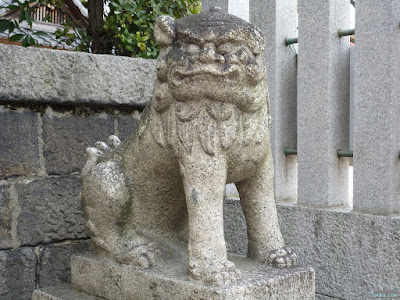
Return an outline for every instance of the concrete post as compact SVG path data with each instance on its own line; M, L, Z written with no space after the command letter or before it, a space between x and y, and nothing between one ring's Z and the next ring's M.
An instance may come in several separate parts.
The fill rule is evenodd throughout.
M285 45L285 38L297 36L297 0L251 0L250 11L250 22L260 28L264 33L266 40L266 49L265 54L266 58L268 82L269 96L271 106L272 122L271 142L274 159L275 175L275 197L277 201L282 201L293 200L297 198L297 160L296 156L285 156L284 151L285 147L296 148L297 140L297 126L296 122L297 96L297 66L295 54L290 48Z
M248 22L249 22L249 0L229 0L228 7L228 13L236 16Z
M202 3L202 11L207 11L212 7L218 6L218 7L222 8L223 11L236 16L248 22L249 20L249 0L203 0Z
M349 126L349 50L350 46L349 37L338 37L338 30L349 28L349 22L350 0L299 0L299 33L298 82L298 148L298 200L300 204L320 206L337 206L348 205L348 158L338 158L337 150L341 149L346 150L349 146L348 140Z
M210 8L215 7L220 7L224 12L228 12L228 4L229 0L202 0L202 11L208 11Z
M400 163L399 159L400 141L400 51L400 2L396 0L387 0L385 1L360 1L356 6L356 47L355 70L354 145L354 193L353 208L357 211L378 214L400 214Z

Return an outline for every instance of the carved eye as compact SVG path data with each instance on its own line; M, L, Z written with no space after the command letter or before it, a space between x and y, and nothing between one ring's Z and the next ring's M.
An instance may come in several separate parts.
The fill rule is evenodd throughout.
M236 53L235 53L239 60L245 62L243 61L247 61L250 58L254 58L254 54L252 53L250 49L244 46L240 47Z
M193 44L189 44L185 46L185 52L189 53L188 54L192 55L196 54L200 52L200 47L197 45Z
M216 49L219 54L223 55L227 54L232 53L237 49L237 46L235 44L228 42L226 43L225 43L218 45L217 49Z

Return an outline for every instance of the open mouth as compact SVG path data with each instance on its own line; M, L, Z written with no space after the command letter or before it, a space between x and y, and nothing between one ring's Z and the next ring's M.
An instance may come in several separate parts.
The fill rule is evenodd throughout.
M222 65L218 67L214 65L204 65L204 66L191 69L177 69L172 72L172 76L175 80L182 81L189 80L187 79L193 80L193 77L196 77L200 79L200 77L209 77L207 76L216 77L220 77L225 79L232 80L238 79L240 75L240 71L238 66L234 65L230 65L226 70L222 69Z

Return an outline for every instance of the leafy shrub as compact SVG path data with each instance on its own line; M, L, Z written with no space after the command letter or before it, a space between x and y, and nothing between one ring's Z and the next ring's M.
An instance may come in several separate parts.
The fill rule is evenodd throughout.
M159 50L159 46L154 37L154 27L156 19L161 15L169 15L175 18L184 17L199 12L201 8L201 2L194 0L140 0L136 1L132 0L113 0L109 3L110 11L106 17L104 27L108 35L112 36L115 42L115 46L114 50L117 55L121 55L134 56L146 58L154 58L158 56Z
M104 14L104 27L101 31L105 36L99 38L111 42L110 53L118 55L148 58L157 58L160 48L155 39L154 32L155 20L161 15L169 15L175 18L178 18L197 13L201 10L201 0L106 0L110 10ZM14 29L19 27L19 23L26 21L31 28L34 21L31 17L31 8L29 4L35 1L14 0L3 8L9 9L15 9L20 11L19 20L9 20L0 17L0 32L8 31L9 41L21 41L23 46L38 46L34 39L34 35L46 35L46 32L35 32L26 35L13 33ZM92 52L91 44L93 39L86 30L77 27L71 22L64 23L64 29L58 29L55 33L57 39L64 42L68 45L78 41L77 51ZM39 3L51 4L57 7L62 7L64 0L38 0ZM88 3L84 0L83 4Z
M15 10L19 11L19 15L18 19L8 19L0 16L0 33L3 33L7 31L9 42L13 42L20 41L23 47L36 46L40 47L41 45L36 42L35 36L48 36L49 34L43 31L32 31L26 34L19 33L15 33L15 29L20 29L20 23L25 22L31 29L33 24L36 20L32 18L32 15L35 5L45 5L62 9L63 5L63 0L14 0L10 1L3 1L3 5L0 5L0 9L7 10ZM55 36L60 45L63 42L68 45L75 43L77 44L76 49L78 51L83 51L88 52L90 47L91 37L87 33L85 29L79 27L72 21L67 20L64 24L64 28L55 30ZM44 18L49 22L51 22L52 17L48 15Z

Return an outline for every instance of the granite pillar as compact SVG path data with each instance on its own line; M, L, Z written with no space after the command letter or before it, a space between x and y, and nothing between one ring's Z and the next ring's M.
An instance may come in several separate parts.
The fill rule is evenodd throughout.
M356 35L357 49L355 61L354 152L354 210L375 214L398 214L400 210L400 163L399 159L400 141L399 131L400 127L399 103L400 81L400 54L399 50L400 42L400 30L399 26L400 18L400 1L365 1L357 4L356 11Z
M346 0L329 0L325 1L313 0L299 0L299 34L298 83L298 116L297 120L298 132L298 202L305 205L322 206L348 206L348 158L341 158L337 157L337 150L348 150L349 114L349 37L338 37L338 30L349 28L349 16L350 2Z
M265 53L267 69L269 96L271 108L272 125L271 138L272 149L274 158L275 180L275 197L277 201L285 201L297 199L297 160L296 156L285 156L284 151L285 148L296 148L297 144L297 125L296 121L297 115L297 63L294 48L290 49L284 42L287 37L297 37L297 0L291 0L277 1L269 0L265 1L261 0L252 0L250 10L250 22L262 30L266 39L266 49Z
M220 7L224 12L228 12L228 4L229 0L203 0L202 3L202 11L204 12L209 10L210 8L215 7Z

